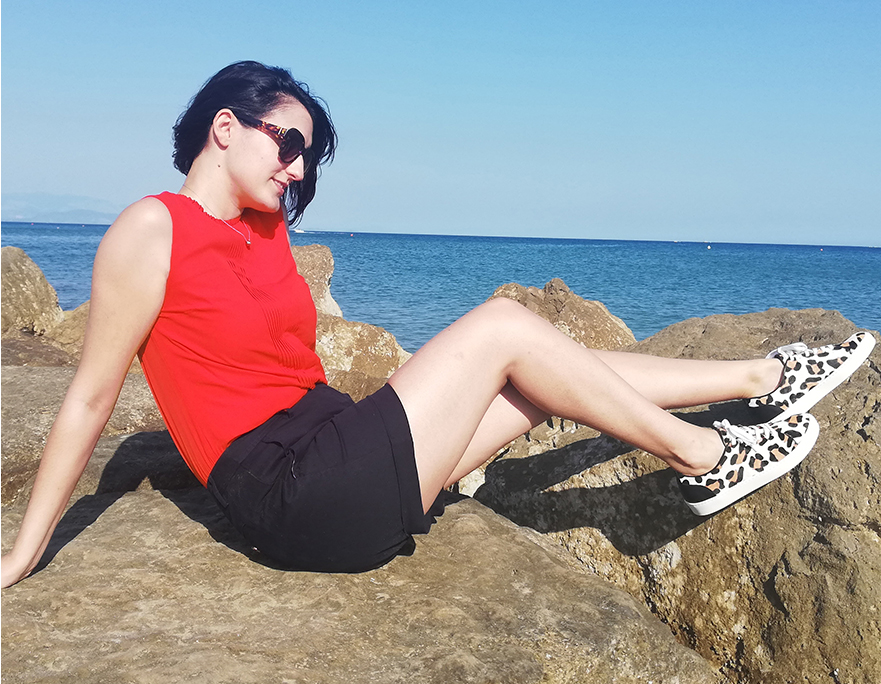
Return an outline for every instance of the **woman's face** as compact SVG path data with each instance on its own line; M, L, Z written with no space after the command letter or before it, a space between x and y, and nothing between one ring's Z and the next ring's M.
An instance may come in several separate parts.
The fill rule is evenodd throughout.
M302 180L305 170L302 155L288 165L279 160L279 147L274 137L261 130L249 127L237 121L233 124L236 128L234 141L229 150L232 155L230 171L234 192L242 209L247 208L273 213L280 209L284 192L290 182ZM282 128L297 128L303 135L307 148L311 146L313 129L311 117L303 105L293 99L288 99L264 116L262 120Z

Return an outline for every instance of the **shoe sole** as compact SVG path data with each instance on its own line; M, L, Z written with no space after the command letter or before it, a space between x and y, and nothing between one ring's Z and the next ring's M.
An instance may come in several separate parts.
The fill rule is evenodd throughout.
M789 472L803 461L814 446L819 436L819 422L812 416L808 415L808 426L804 436L795 449L780 462L772 462L762 471L756 473L753 477L739 485L724 490L710 499L699 502L685 502L691 511L697 516L707 516L717 512L729 506Z
M867 333L867 340L863 342L853 355L837 369L822 380L791 406L771 420L777 421L783 420L799 413L806 413L811 409L822 399L850 377L862 364L869 356L875 345L875 340L873 336Z

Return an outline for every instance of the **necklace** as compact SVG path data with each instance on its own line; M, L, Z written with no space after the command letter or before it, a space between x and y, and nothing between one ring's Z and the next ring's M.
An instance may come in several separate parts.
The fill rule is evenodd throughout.
M192 190L188 185L184 184L183 188L186 188L191 193L192 197L205 211L211 217L221 221L232 230L240 235L244 239L247 246L251 246L251 240L252 234L250 228L246 225L248 229L248 237L225 220L215 215L207 206Z

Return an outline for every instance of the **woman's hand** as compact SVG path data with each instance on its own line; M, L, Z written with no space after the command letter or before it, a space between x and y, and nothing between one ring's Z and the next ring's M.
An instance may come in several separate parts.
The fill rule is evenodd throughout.
M162 305L170 262L172 231L171 217L158 199L146 198L126 209L105 234L97 253L93 272L91 301L81 361L47 439L26 512L12 551L2 559L2 586L6 587L26 577L37 565L102 432L111 414L133 358L155 322Z
M16 583L29 575L33 568L24 563L21 563L12 553L4 555L0 561L0 585L3 589Z

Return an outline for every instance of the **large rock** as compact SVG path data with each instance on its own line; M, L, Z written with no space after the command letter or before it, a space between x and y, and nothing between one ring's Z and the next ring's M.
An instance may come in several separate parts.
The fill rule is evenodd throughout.
M57 373L52 369L22 369L14 366L47 367L76 365L80 358L90 303L85 303L73 311L61 312L54 291L41 272L21 249L3 247L3 313L4 317L3 362L8 367L3 373L3 460L4 476L2 489L5 503L14 500L29 477L35 472L44 441L73 373L71 368ZM409 356L386 330L365 323L351 322L319 311L318 349L332 386L350 394L357 400L376 390ZM143 377L139 379L128 378L116 409L104 434L110 435L139 430L161 429L162 422ZM333 261L329 248L314 245L294 249L295 258L318 303L324 302L323 309L338 310L327 289L333 272ZM129 373L141 371L139 361L135 358ZM34 297L32 293L49 293L45 298ZM6 330L6 319L17 321Z
M393 335L380 327L319 313L318 317L316 350L328 374L331 385L355 397L366 387L379 386L411 356L397 342Z
M55 290L47 281L40 268L20 248L8 246L0 250L2 262L2 311L0 315L2 333L5 334L22 330L37 334L42 334L62 320L63 316Z
M584 346L594 349L616 349L636 341L633 333L623 321L609 312L602 302L586 300L571 291L560 278L554 278L541 289L512 283L501 286L491 295L490 299L503 297L517 301Z
M132 434L117 434L101 437L72 495L73 502L87 496L143 490L179 490L201 486L180 455L167 430L155 431L146 430ZM33 478L25 488L29 491L33 483Z
M574 569L564 553L534 533L517 527L471 500L451 505L428 536L420 538L415 553L369 573L337 575L287 572L267 563L232 530L206 491L199 487L133 490L142 483L144 468L127 460L141 445L121 456L125 441L104 469L132 470L127 478L102 478L99 489L78 499L63 517L49 549L51 564L3 593L3 680L6 684L68 682L94 683L136 681L145 684L167 681L353 683L543 682L644 683L649 681L694 684L718 681L706 661L674 641L667 628L624 592ZM3 549L7 550L21 519L21 507L3 511Z
M674 472L649 455L583 427L560 437L566 445L525 459L524 450L513 450L487 468L485 484L476 497L519 524L530 526L557 540L586 570L610 580L638 598L673 629L680 639L717 664L732 681L753 684L816 683L869 684L881 681L881 421L881 350L878 346L867 364L812 410L822 426L819 441L808 459L790 474L709 519L694 518L681 503ZM812 345L841 341L856 329L837 312L772 310L761 314L714 316L682 322L628 348L632 351L691 358L755 358L782 344L802 340ZM724 416L741 423L760 419L740 401L697 409L682 416L704 426Z
M26 483L36 471L46 438L75 372L73 368L50 368L5 366L2 375L2 496L4 506L15 502ZM143 376L130 374L126 379L113 412L102 434L115 435L142 430L163 430L164 424Z
M90 308L90 300L73 310L63 312L63 318L47 332L47 336L54 345L70 354L78 360L81 354Z
M299 272L304 278L309 286L317 310L322 313L335 316L342 316L341 309L330 293L330 286L334 269L334 261L331 251L327 246L315 244L306 246L292 246L292 252Z
M371 376L363 372L354 370L327 369L326 374L329 386L351 396L354 401L358 401L375 392L387 383L387 378Z
M75 366L78 362L78 355L74 356L50 342L46 336L18 331L13 331L3 335L0 341L2 348L2 366L33 366L42 367Z

